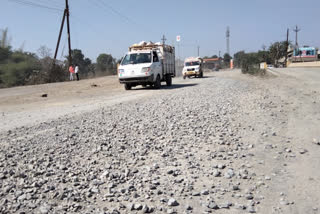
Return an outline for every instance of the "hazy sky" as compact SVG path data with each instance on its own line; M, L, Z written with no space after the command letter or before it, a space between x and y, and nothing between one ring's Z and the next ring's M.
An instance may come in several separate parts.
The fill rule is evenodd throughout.
M293 29L296 24L301 28L299 35L299 44L320 47L320 28L319 24L320 6L320 0L218 0L161 0L156 1L148 0L69 0L70 4L71 37L72 47L81 49L85 55L94 61L100 53L111 53L114 57L119 58L127 51L128 46L139 41L159 41L164 33L169 44L176 44L175 39L177 35L181 35L180 50L180 58L197 55L197 46L200 45L200 56L218 54L220 49L222 56L226 50L226 41L225 37L227 25L231 31L230 43L231 55L240 50L255 51L261 48L263 44L268 46L275 41L286 40L286 29L290 28L290 40L295 41ZM62 16L65 0L1 0L0 13L0 30L8 27L14 50L24 45L24 50L34 52L42 45L46 45L54 52ZM58 57L67 54L67 47L66 26L65 26ZM29 2L44 5L51 8L61 9L61 11L21 4L21 2L25 4Z

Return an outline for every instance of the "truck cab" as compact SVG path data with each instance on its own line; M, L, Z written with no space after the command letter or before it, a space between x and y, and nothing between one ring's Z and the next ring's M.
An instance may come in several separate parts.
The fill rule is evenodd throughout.
M202 59L198 57L190 57L185 59L184 66L183 71L182 69L183 78L194 76L195 77L203 77L202 64Z
M171 85L172 80L171 79L175 74L175 69L168 69L167 62L168 58L164 63L164 59L163 55L165 54L166 50L165 48L161 48L157 45L148 45L141 46L136 45L129 48L129 52L124 56L118 68L118 74L119 82L125 85L125 89L128 90L138 85L147 86L147 85L154 86L154 88L160 88L161 84L161 81L166 81L167 85ZM174 59L174 51L173 53L173 61Z

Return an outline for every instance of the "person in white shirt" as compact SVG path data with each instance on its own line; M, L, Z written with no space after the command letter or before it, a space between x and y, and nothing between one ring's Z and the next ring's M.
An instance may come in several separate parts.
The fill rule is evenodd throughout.
M79 73L78 75L79 70L79 66L76 64L75 68L75 72L77 79L78 82L79 80Z

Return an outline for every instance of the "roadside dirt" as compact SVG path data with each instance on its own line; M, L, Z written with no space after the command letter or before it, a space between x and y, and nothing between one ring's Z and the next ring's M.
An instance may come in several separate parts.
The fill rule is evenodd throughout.
M94 110L104 105L108 106L123 102L141 98L146 98L155 94L162 94L159 92L148 88L141 90L141 87L137 87L128 93L125 92L123 85L119 84L118 80L116 76L109 76L93 79L89 79L78 81L28 86L19 87L4 89L0 89L0 131L9 130L18 127L46 121L51 119L55 119L64 116L70 116L81 113ZM183 82L180 78L175 80L175 86L169 88L164 86L163 90L167 89L172 90L182 87L188 86L188 80ZM47 97L42 97L43 94L47 94Z

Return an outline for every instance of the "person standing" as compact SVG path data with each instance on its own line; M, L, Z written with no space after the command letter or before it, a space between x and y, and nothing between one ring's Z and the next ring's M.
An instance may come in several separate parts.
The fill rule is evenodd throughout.
M75 72L77 79L78 82L79 80L79 73L78 75L79 70L79 66L76 64L75 68Z
M71 81L73 81L73 73L75 72L74 69L73 65L72 64L69 66L70 80Z

